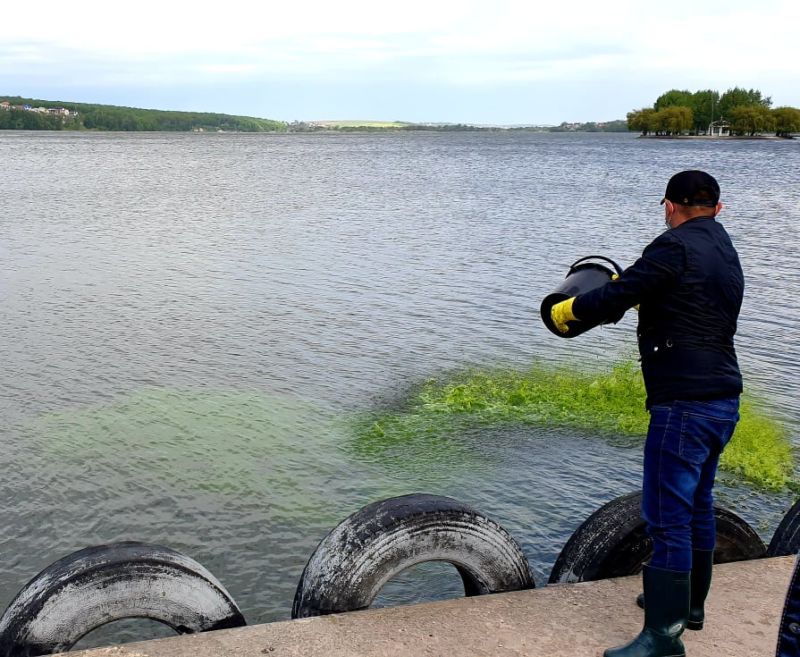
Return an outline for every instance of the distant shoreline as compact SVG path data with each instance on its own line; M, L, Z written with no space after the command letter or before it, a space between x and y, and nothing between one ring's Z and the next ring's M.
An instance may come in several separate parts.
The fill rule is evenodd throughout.
M290 133L343 133L422 132L426 131L437 132L629 132L626 121L621 119L595 122L562 122L559 126L529 124L503 125L486 125L455 123L419 123L399 121L341 120L309 121L287 121L218 113L163 110L25 98L17 96L0 96L0 130L129 132Z
M639 139L676 140L705 140L712 141L741 140L765 140L780 141L795 140L796 136L783 137L772 135L737 136L687 135L639 135Z

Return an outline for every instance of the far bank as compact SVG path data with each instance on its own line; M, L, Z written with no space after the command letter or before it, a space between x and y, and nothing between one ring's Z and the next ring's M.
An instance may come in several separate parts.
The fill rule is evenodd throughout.
M654 135L649 134L645 135L639 135L639 139L670 140L687 140L710 141L731 141L754 140L777 141L793 141L797 138L793 135L784 136L768 135L705 135Z

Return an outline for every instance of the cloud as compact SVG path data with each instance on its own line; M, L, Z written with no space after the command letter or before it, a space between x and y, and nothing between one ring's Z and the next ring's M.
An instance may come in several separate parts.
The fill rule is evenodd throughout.
M36 20L30 20L28 7L16 2L5 8L0 29L0 72L7 84L44 85L58 79L77 88L205 86L210 90L223 84L263 86L304 83L310 86L336 83L368 87L379 83L449 88L523 89L527 85L587 86L599 78L609 81L606 93L622 97L638 84L643 103L652 102L650 87L726 88L735 84L758 86L763 79L776 86L763 92L786 96L778 102L800 105L795 62L800 61L800 42L794 33L800 21L800 3L787 0L767 0L756 8L744 0L674 0L666 13L662 7L625 0L541 4L513 0L479 1L473 0L408 0L401 5L382 5L362 0L270 4L230 0L223 5L206 1L168 3L144 0L124 10L95 0L84 0L79 11L68 3L39 0Z

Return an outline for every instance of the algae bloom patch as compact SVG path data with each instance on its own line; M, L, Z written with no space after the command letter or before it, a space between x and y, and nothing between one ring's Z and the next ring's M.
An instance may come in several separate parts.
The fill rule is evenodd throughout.
M409 396L397 411L376 414L360 429L358 447L364 453L379 451L406 441L425 439L432 444L440 444L455 432L471 427L514 425L567 428L596 434L607 440L639 444L646 434L649 417L644 407L645 393L642 376L636 363L625 361L604 372L586 372L536 365L526 370L499 369L463 372L446 379L431 379ZM742 404L741 419L735 434L722 459L721 468L736 474L746 481L766 489L779 490L791 484L794 467L792 449L786 429L776 420L763 413L752 399L746 396Z
M337 436L329 430L330 413L313 404L281 396L234 391L207 392L154 388L119 397L108 404L71 409L43 415L26 427L33 450L47 454L49 462L70 464L73 471L87 466L99 481L117 481L120 488L126 483L163 491L171 497L184 491L262 500L273 519L317 518L328 523L338 516L329 510L333 491L322 491L311 485L312 476L334 478L347 464L338 456Z

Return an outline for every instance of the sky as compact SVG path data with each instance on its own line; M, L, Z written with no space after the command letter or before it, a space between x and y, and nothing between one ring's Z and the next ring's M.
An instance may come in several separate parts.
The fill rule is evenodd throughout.
M139 0L135 3L37 0L33 3L5 2L0 17L0 95L178 110L211 111L293 121L345 119L507 125L622 120L628 111L651 105L658 95L671 88L725 90L734 86L759 89L777 105L800 106L800 2L796 0L671 0L666 4L628 0L549 2L506 0L405 0L401 3L377 3L364 0L281 2Z

